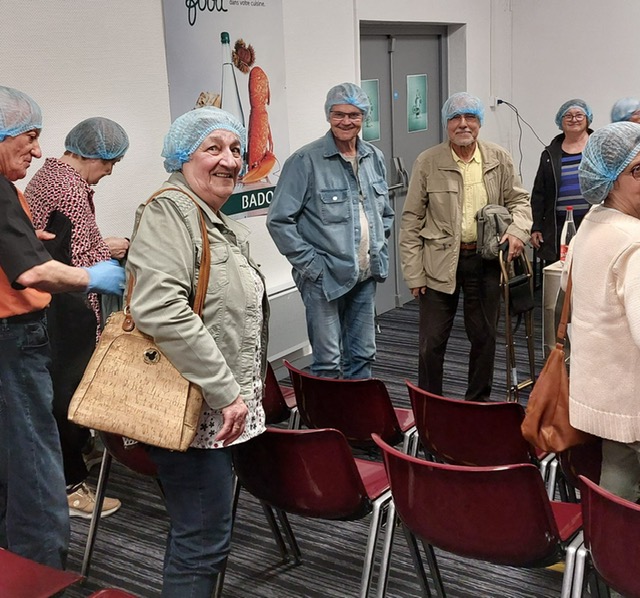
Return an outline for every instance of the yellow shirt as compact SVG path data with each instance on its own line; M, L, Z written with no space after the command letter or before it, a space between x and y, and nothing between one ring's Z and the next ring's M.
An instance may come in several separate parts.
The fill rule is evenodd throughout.
M475 151L469 163L464 161L452 150L452 155L462 174L464 189L463 200L461 234L461 242L466 243L477 242L477 224L475 218L476 213L489 202L482 175L482 156L477 145Z

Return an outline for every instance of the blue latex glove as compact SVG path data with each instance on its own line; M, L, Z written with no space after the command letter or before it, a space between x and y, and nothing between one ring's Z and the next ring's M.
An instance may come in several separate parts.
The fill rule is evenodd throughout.
M87 292L91 292L107 294L121 295L125 285L125 270L116 259L111 259L107 261L100 262L90 267L84 268L88 273L90 280L89 284L87 288Z

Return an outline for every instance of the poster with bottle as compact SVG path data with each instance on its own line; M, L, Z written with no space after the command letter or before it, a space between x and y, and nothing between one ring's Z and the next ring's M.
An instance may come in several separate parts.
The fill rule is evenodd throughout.
M171 120L196 107L211 105L225 109L241 120L247 129L247 145L244 167L233 194L223 208L224 213L238 217L266 213L283 163L289 153L288 119L286 111L282 0L189 0L185 1L163 0L163 9Z

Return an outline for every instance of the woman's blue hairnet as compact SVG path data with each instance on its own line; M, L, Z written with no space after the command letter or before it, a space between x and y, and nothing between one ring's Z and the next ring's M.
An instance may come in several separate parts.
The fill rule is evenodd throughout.
M446 130L448 121L457 116L464 114L472 114L477 117L481 126L484 121L484 106L479 98L466 92L459 92L450 96L444 104L441 111L443 128Z
M115 121L102 117L91 117L77 124L67 135L65 141L65 149L81 157L92 159L112 160L122 158L129 146L129 139L124 129Z
M327 120L329 120L329 116L332 106L342 104L349 104L354 106L363 112L363 116L366 118L370 112L371 106L369 98L362 88L352 83L346 82L333 87L328 91L324 107Z
M640 124L625 121L609 124L592 133L582 154L582 158L579 168L579 180L582 193L585 199L592 204L598 204L606 199L619 175L640 152Z
M562 131L562 120L566 112L572 108L576 108L582 110L587 118L587 125L589 126L594 118L591 109L585 101L581 99L576 98L567 101L561 105L555 116L555 123Z
M180 116L174 121L165 137L162 155L165 159L164 164L166 172L173 172L181 170L183 164L189 161L192 154L212 131L220 129L230 131L238 137L241 145L241 151L244 155L246 144L246 129L232 114L218 108L207 106L190 111Z
M24 93L16 89L4 86L0 86L0 143L8 136L14 137L28 131L36 129L38 130L42 129L42 115L41 110L37 103L30 97Z
M627 97L618 100L614 104L611 111L611 121L613 122L628 121L633 114L640 109L640 100L635 98Z

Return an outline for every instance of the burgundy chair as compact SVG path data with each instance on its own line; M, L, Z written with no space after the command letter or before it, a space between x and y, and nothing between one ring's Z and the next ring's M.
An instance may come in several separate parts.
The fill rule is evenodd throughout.
M143 475L150 476L157 480L157 473L155 465L150 459L146 450L142 444L132 444L126 443L124 438L118 435L100 432L100 437L105 447L100 471L96 489L96 503L89 527L81 571L83 576L89 577L91 560L100 520L100 514L105 496L113 458L135 472Z
M572 447L558 454L558 460L561 470L560 483L558 484L561 492L562 499L572 502L577 502L576 490L581 490L582 484L579 478L581 474L597 484L600 480L602 457L602 439L597 439L592 442L585 444Z
M362 574L360 596L364 598L368 595L372 582L376 545L383 526L383 519L391 501L389 487L383 463L354 458L343 434L336 429L287 430L269 428L262 435L234 447L234 466L239 482L250 494L283 514L282 520L288 526L287 512L306 517L339 521L358 520L372 514ZM292 553L300 555L294 539L291 546ZM380 571L380 579L386 576L387 571ZM285 535L291 540L290 532L285 528Z
M356 380L335 379L318 377L298 369L288 362L283 361L289 372L296 397L301 420L308 428L335 428L341 431L352 446L367 447L376 447L370 437L373 432L377 433L388 443L394 445L402 441L405 452L412 450L416 436L414 416L410 409L394 407L383 381L375 378Z
M584 589L586 574L594 570L598 577L608 586L628 598L640 598L640 576L638 572L640 561L640 506L619 497L598 486L595 482L585 476L580 476L581 486L581 500L584 522L584 545L577 553L573 598L581 598Z
M531 464L516 464L493 467L471 467L431 462L401 453L374 435L374 439L382 450L395 506L402 523L423 592L428 595L428 582L416 539L421 540L439 596L445 595L433 547L461 556L513 567L546 567L567 556L561 597L569 598L573 576L573 553L567 553L567 546L578 546L581 540L579 533L582 519L579 505L549 501L537 468Z
M82 580L82 576L72 572L64 571L43 565L4 549L0 548L0 597L5 598L48 598L57 594L66 588Z
M267 361L267 368L263 401L263 407L265 411L266 423L269 425L277 424L289 420L289 428L293 429L299 427L299 419L294 389L280 384L277 379L271 363Z
M474 402L446 398L426 391L406 381L409 396L416 422L417 433L423 448L435 457L449 464L475 466L492 466L523 463L532 463L538 466L543 479L547 478L548 464L554 459L554 455L538 451L523 438L520 427L524 416L524 408L516 402ZM555 486L555 478L547 481L548 494L551 499Z

